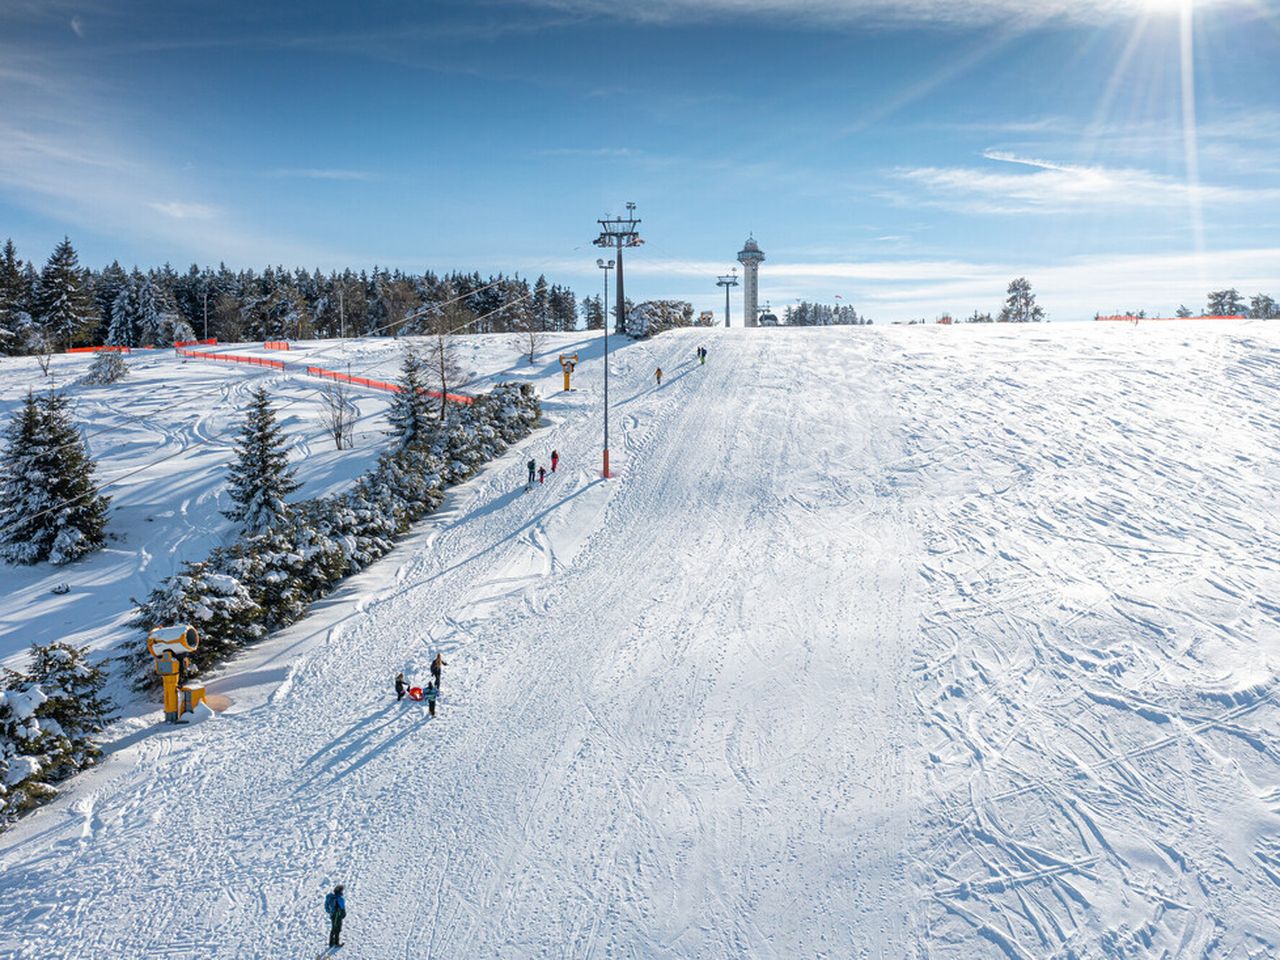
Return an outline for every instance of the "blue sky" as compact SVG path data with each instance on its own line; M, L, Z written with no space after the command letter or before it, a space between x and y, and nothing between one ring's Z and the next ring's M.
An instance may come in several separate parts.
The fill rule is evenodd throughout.
M7 0L0 8L0 236L12 235L22 255L42 260L65 232L88 262L317 266L461 268L548 275L583 292L597 289L595 219L636 201L647 244L627 262L631 296L691 298L700 309L723 306L714 283L752 230L766 253L760 296L779 308L799 297L831 302L837 294L880 321L997 309L1009 278L1026 274L1056 320L1134 308L1200 307L1211 285L1280 294L1280 10L1269 0L1128 0L658 0L632 5L596 0L470 0L466 2L261 3L130 0Z

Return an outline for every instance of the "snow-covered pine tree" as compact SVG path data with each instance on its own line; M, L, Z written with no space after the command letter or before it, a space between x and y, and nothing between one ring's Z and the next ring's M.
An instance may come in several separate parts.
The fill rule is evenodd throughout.
M85 273L80 266L77 255L69 239L65 237L54 250L41 273L36 291L35 314L37 321L51 339L65 349L93 334L98 318Z
M1000 313L999 322L1012 322L1017 323L1040 322L1045 319L1044 311L1037 303L1029 281L1025 278L1018 278L1010 283L1006 302Z
M25 673L7 671L9 687L38 687L45 699L35 710L34 715L45 738L40 750L44 756L42 778L47 782L56 782L93 765L102 754L94 739L105 727L110 704L103 695L105 672L88 662L88 649L61 642L45 645L33 644L30 650L31 661Z
M150 276L145 275L140 278L135 291L135 326L138 346L172 346L172 341L169 337L169 327L164 318L154 282Z
M79 383L85 385L106 385L114 383L125 377L128 372L128 367L121 354L116 351L103 351L96 354L92 363L86 374L79 379Z
M209 560L196 563L185 563L182 572L165 579L153 590L145 601L133 601L138 610L129 625L148 632L157 627L191 623L202 637L198 650L189 656L192 674L229 656L241 647L266 635L261 623L263 614L248 588L235 577L215 569L215 565L226 558L216 550ZM146 649L145 636L141 636L127 660L137 669L140 686L152 686L159 682Z
M594 331L603 329L605 320L602 300L599 294L582 299L581 307L586 329Z
M1219 317L1228 316L1241 316L1247 313L1246 304L1237 289L1232 289L1210 292L1206 315Z
M231 468L228 487L233 507L223 513L230 519L243 522L246 530L252 532L264 530L288 514L289 508L284 499L299 487L288 464L286 442L277 424L266 389L260 386L254 393L240 434L236 462Z
M27 283L23 273L23 264L17 257L13 242L9 238L0 252L0 354L15 355L22 353L32 327Z
M430 437L432 417L432 400L425 394L427 373L421 359L413 347L406 347L403 358L398 386L399 390L392 398L387 414L390 429L386 432L396 440L395 451L403 451L423 448Z
M127 279L116 295L111 307L111 320L105 341L106 345L135 347L140 345L138 329L138 281L136 276Z
M67 399L60 394L52 392L38 399L31 392L10 424L6 436L6 447L0 467L0 557L10 562L29 564L47 559L56 565L67 563L103 546L109 497L99 494L93 479L94 463L86 451L83 440L71 420Z
M1271 296L1260 293L1251 298L1249 316L1256 319L1274 319L1280 316L1280 307Z
M115 301L119 294L128 284L129 276L117 261L114 261L93 279L92 292L98 315L97 328L93 339L95 343L106 343L113 317L113 309Z
M1194 315L1191 309L1184 305L1180 305L1175 312L1175 316L1179 318L1190 318Z
M24 683L0 688L0 825L56 796L56 790L44 782L44 768L47 761L43 748L48 738L42 733L36 712L46 698L38 686Z

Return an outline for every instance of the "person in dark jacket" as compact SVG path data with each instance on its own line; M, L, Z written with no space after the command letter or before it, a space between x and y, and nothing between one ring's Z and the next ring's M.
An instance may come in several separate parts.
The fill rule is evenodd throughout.
M551 468L551 472L555 473L557 469L559 458L558 450L553 450L550 458Z
M396 698L398 702L404 698L407 686L403 672L401 672L396 676L395 683Z
M539 484L543 484L545 481L546 472L547 472L545 467L539 467L538 472L538 480Z
M338 884L325 900L325 909L330 918L330 925L329 947L343 947L340 937L342 924L346 914L343 884Z
M537 464L535 460L531 459L527 462L528 474L528 486L532 486L534 482Z
M430 666L430 670L436 688L439 689L441 681L442 669L448 663L443 660L441 653L437 653Z
M424 690L424 698L427 703L430 717L434 718L436 714L436 703L438 696L438 689L433 683L428 683Z

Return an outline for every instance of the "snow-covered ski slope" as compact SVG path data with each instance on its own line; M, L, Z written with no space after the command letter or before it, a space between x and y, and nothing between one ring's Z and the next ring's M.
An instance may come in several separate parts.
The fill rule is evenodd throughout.
M1212 325L688 331L620 348L611 370L616 480L599 482L599 370L583 365L574 397L548 402L548 427L456 492L418 535L303 622L254 651L211 685L234 699L225 715L188 729L126 724L107 763L0 839L0 953L17 957L307 957L324 946L323 892L338 880L347 884L346 957L1255 957L1280 955L1280 405L1280 326L1248 323ZM391 698L396 671L420 680L437 649L448 661L439 716ZM523 462L558 448L561 472L524 493ZM697 344L711 348L705 369L691 362Z

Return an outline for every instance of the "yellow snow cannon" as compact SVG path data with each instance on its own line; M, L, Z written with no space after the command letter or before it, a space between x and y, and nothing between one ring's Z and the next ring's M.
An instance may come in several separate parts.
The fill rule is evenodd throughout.
M571 389L571 383L570 378L579 360L578 354L567 355L559 355L559 361L562 368L564 380L564 391L568 393Z
M197 650L200 642L198 634L194 627L186 624L154 628L148 635L148 650L156 661L155 670L162 678L164 689L164 704L165 722L172 724L180 723L182 714L192 712L201 703L206 701L205 687L180 687L181 667L191 667L186 655Z

